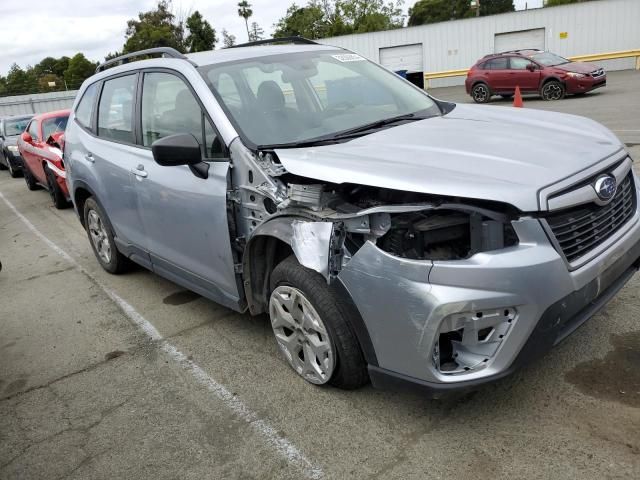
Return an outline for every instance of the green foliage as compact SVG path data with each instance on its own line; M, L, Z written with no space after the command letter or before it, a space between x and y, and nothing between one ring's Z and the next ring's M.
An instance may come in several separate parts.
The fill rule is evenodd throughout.
M298 35L312 39L356 33L362 33L403 27L402 6L402 0L385 2L384 0L309 0L306 6L300 7L294 3L288 8L286 14L274 26L274 37L282 37Z
M64 73L64 79L68 88L73 89L79 88L83 81L94 74L97 65L87 59L82 53L78 53L69 60L67 68Z
M37 92L38 90L37 78L32 68L28 67L25 71L15 63L11 67L6 77L5 83L6 95L19 95L32 92Z
M238 15L244 19L247 31L247 36L250 42L251 40L251 35L248 23L248 19L253 15L253 11L251 8L251 4L247 0L243 0L238 3Z
M185 40L185 44L189 52L195 52L213 50L217 41L216 32L212 27L208 21L203 19L202 15L196 10L192 15L187 18L186 25L189 32Z
M37 78L38 86L38 90L41 92L46 92L59 91L64 89L64 79L52 73L47 73Z
M409 16L408 25L413 26L466 18L475 16L475 11L471 9L469 0L419 0L413 7L409 9ZM481 0L480 5L480 16L484 16L513 11L515 8L512 0Z
M226 29L222 29L223 46L226 48L233 47L236 43L236 37L228 32Z
M249 41L255 41L262 40L264 37L264 30L256 23L258 22L252 22L249 32Z
M159 0L155 9L145 12L139 13L138 20L132 19L127 22L127 27L125 35L126 41L123 48L124 54L146 49L158 47L171 47L181 52L185 52L184 37L184 29L182 23L176 21L175 16L171 11L171 3L167 0Z

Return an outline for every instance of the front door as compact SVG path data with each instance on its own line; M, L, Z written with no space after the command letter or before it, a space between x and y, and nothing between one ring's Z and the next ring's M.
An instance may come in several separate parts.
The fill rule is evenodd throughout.
M32 142L29 144L24 144L23 153L22 151L23 160L29 170L39 183L46 184L40 161L39 149L41 149L43 145L43 141L41 138L39 124L38 120L33 119L30 123L26 131L32 136Z
M518 85L522 91L537 91L540 79L540 71L537 65L526 58L520 57L510 57L510 67L509 72L511 78L510 82L513 89Z
M139 209L146 234L146 248L150 253L154 271L220 303L232 307L239 297L227 218L227 179L229 167L226 150L189 86L180 76L164 71L146 71L143 78L140 104L142 148L138 150L133 175L138 197ZM156 139L179 133L191 133L198 139L209 168L207 178L199 178L186 166L163 167L154 162L150 146Z

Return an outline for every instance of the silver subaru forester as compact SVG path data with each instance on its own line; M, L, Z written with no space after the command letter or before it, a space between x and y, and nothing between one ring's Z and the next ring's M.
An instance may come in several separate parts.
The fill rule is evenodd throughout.
M69 191L98 260L109 273L122 273L132 261L231 309L256 315L267 311L279 349L293 369L308 382L354 388L371 380L374 386L398 389L411 388L435 396L497 380L563 340L611 299L636 271L640 262L640 215L637 204L638 184L629 155L615 135L595 121L575 116L534 110L462 105L439 101L386 69L346 50L295 38L185 56L167 47L138 52L106 62L81 86L67 129L64 155Z

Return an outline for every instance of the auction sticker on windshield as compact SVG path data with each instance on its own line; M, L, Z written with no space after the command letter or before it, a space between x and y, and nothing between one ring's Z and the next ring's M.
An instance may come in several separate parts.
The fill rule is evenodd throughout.
M360 61L364 61L365 59L359 55L355 54L340 54L336 55L331 56L341 62L349 62Z

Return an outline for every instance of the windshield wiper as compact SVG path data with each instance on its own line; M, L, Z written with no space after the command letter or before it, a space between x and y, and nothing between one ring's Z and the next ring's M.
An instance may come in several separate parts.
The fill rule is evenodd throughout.
M299 148L324 145L338 143L344 140L359 137L368 132L374 130L378 130L386 126L405 121L414 121L421 120L431 117L426 115L419 115L415 113L409 113L376 121L354 128L304 141L287 143L267 145L261 145L256 148L259 150L265 150L281 148Z

